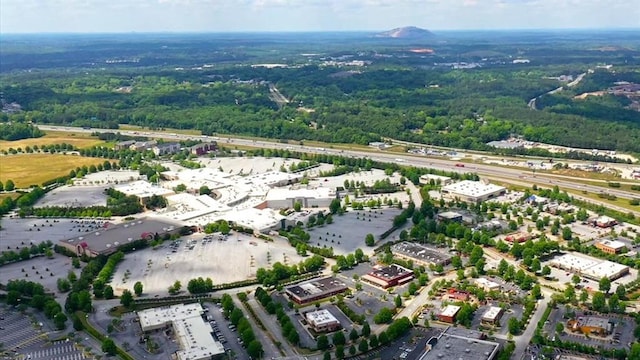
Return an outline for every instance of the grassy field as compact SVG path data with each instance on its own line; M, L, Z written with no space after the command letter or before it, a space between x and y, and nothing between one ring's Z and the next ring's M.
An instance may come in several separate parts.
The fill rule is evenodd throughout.
M19 197L20 195L20 193L17 193L13 192L11 193L0 193L0 202L1 202L6 198L11 198L15 199Z
M10 179L15 183L16 187L27 187L31 185L39 185L46 181L68 174L70 170L86 165L97 164L104 162L103 158L95 158L83 157L75 155L47 154L25 154L21 155L12 155L0 157L0 181L5 182Z
M43 145L58 144L64 143L71 144L79 148L86 148L105 143L104 141L85 133L65 132L48 131L45 136L38 138L33 138L14 141L8 141L0 140L0 151L12 148L16 149L20 148L24 149L27 145L32 147L35 145L39 146Z

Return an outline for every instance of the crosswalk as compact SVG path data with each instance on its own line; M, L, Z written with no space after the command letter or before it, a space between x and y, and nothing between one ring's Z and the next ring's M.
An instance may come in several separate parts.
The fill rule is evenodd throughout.
M25 359L30 360L46 359L47 360L81 360L86 359L84 353L76 348L73 343L69 343L64 341L58 341L53 343L50 347L34 351L27 353Z

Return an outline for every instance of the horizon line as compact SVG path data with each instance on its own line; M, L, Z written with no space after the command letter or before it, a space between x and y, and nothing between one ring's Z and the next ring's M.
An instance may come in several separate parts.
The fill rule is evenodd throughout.
M372 34L379 33L401 28L411 27L413 26L402 26L390 29L374 30L235 30L231 31L219 30L181 30L175 31L169 30L137 31L133 30L129 31L88 31L84 32L76 31L53 31L31 32L4 32L0 31L0 36L5 35L126 35L177 34L175 35L184 34L284 34L307 33L368 33ZM480 29L430 29L414 26L420 29L428 31L434 34L437 32L522 32L530 31L535 32L559 32L564 31L568 32L583 31L640 31L640 27L586 27L564 28L502 28Z

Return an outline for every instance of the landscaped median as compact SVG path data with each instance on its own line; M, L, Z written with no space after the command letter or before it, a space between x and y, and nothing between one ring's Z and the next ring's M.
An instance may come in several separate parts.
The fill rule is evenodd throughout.
M105 343L103 342L108 338L102 334L90 324L87 318L87 314L81 311L76 311L75 314L83 326L83 329L95 339L101 343ZM119 346L115 345L116 349L116 353L121 359L128 360L136 360L122 349Z

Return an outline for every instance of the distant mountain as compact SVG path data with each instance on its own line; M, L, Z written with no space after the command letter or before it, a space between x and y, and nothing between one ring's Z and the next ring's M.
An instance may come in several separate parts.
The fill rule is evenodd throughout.
M417 39L431 37L435 35L433 33L425 29L420 28L413 26L406 27L397 28L387 31L376 34L373 36L380 38L388 38L411 39Z

